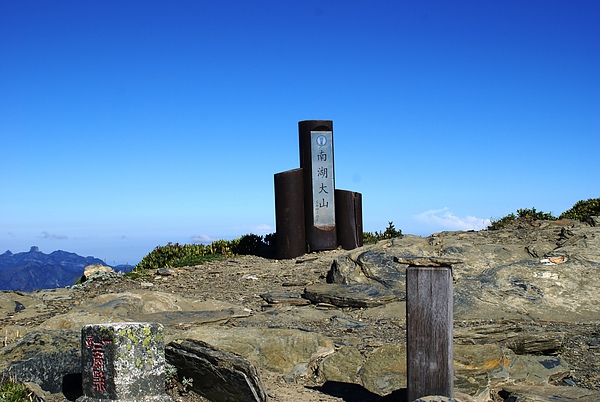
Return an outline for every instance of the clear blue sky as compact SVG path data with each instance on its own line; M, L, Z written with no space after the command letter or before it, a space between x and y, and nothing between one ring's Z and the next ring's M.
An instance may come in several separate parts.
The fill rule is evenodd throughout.
M297 122L301 120L333 119L337 188L362 192L365 231L383 230L389 220L405 233L427 235L440 230L482 229L487 218L498 218L524 207L560 214L579 200L599 197L600 95L600 1L259 1L24 1L0 0L0 251L21 252L36 244L45 253L59 249L105 259L107 263L136 263L157 245L228 239L250 232L260 234L275 232L273 174L299 167Z

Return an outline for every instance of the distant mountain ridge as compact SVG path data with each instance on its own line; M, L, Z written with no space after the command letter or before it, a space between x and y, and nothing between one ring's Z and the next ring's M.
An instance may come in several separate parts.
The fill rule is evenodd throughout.
M85 267L92 264L101 264L106 265L103 260L91 256L83 257L76 254L60 250L47 254L40 251L38 247L32 246L29 252L23 252L14 254L8 250L0 256L0 290L12 290L31 291L41 289L48 289L73 285L81 276Z

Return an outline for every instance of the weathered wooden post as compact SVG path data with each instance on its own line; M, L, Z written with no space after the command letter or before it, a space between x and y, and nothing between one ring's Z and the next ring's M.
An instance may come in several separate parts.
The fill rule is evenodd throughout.
M300 165L304 173L304 197L306 238L310 251L335 249L338 245L337 241L335 211L335 192L333 137L333 122L329 120L308 120L299 122Z
M362 193L335 189L336 218L336 223L338 243L346 250L350 250L359 247L363 246L362 203Z
M274 175L275 197L276 231L277 259L285 259L294 258L302 255L307 251L305 231L304 191L303 178L303 169L296 169L279 173Z
M398 262L408 264L406 276L407 356L407 372L408 400L412 401L424 396L437 395L454 398L453 337L453 299L452 264L456 264L461 261L438 258L416 258L398 258Z
M80 402L110 402L115 401L132 402L146 400L150 401L163 402L171 401L170 397L165 393L165 362L163 325L156 323L127 323L97 324L87 325L82 328L82 382L84 395L76 400Z

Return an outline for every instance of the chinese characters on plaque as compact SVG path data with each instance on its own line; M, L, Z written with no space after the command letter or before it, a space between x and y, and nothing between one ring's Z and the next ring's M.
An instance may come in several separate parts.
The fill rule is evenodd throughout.
M107 368L106 366L105 345L113 342L110 340L106 340L94 341L94 335L88 334L85 340L85 347L91 351L92 361L92 390L99 392L106 392L106 372Z
M335 226L334 181L333 158L333 148L332 131L311 131L312 177L313 211L314 227L330 227Z

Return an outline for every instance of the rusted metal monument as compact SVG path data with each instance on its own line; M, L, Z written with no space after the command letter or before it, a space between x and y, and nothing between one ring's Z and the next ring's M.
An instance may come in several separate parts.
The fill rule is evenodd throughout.
M334 249L341 245L344 249L352 249L362 246L362 194L335 188L333 125L332 120L307 120L298 122L299 134L300 168L275 174L275 201L277 248L277 255L279 259L295 258L307 252Z
M277 253L280 259L295 258L309 251L328 250L341 246L348 250L362 246L362 195L355 192L335 189L333 140L333 122L328 120L299 121L300 168L275 174L275 194ZM406 272L407 375L408 400L412 401L424 396L436 395L454 398L453 337L453 298L452 265L462 262L443 258L416 257L412 258L397 258L397 262L408 265Z

